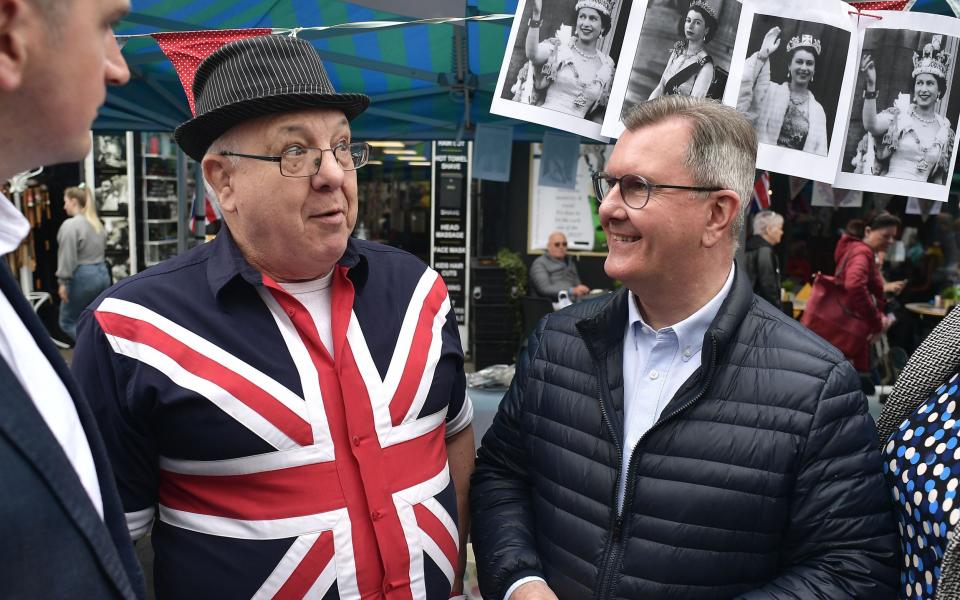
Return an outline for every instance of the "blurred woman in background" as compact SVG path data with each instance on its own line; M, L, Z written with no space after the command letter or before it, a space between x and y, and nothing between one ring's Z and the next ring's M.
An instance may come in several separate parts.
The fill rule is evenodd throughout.
M841 313L834 317L826 318L808 305L801 322L838 348L865 378L865 389L868 389L866 374L870 372L870 341L874 336L887 330L893 324L894 318L885 314L886 300L883 292L899 293L903 288L904 281L884 283L877 261L877 253L885 252L896 237L901 220L889 213L880 213L866 222L856 219L851 220L841 236L832 256L838 267L834 275L843 292L835 300L840 303ZM836 307L827 305L827 311Z
M58 266L56 274L59 283L58 292L61 301L59 316L59 326L73 341L76 337L77 319L82 310L110 285L110 276L106 266L104 253L106 237L103 226L97 215L95 203L88 189L80 187L69 187L64 194L64 208L69 218L61 225L57 235L58 245Z

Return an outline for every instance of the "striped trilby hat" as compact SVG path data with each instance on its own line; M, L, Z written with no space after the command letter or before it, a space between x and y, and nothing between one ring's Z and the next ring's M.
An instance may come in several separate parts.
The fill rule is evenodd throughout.
M369 107L369 96L356 93L337 94L330 81L319 56L310 42L287 36L267 35L243 39L226 44L209 55L199 66L193 84L196 112L194 118L180 125L174 132L175 139L185 153L199 162L212 142L235 125L260 116L310 108L334 108L342 110L348 119L352 119Z

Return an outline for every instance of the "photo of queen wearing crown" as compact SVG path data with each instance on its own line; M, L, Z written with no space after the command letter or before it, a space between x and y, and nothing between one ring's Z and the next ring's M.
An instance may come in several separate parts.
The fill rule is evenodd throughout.
M677 28L681 39L674 44L670 51L666 66L658 84L649 96L651 100L662 95L685 95L700 98L706 97L721 98L725 76L719 86L719 94L708 95L717 73L713 58L707 50L706 46L715 36L718 30L718 17L717 10L710 0L691 0L688 9L678 22Z
M785 82L776 83L771 79L770 56L781 47L782 27L776 26L766 31L760 49L748 57L744 67L737 109L746 114L755 127L759 142L826 156L828 152L829 131L825 110L811 89L823 51L821 40L810 33L800 33L789 38L784 48L788 57Z
M531 0L531 10L524 43L525 55L529 63L523 66L512 89L512 99L583 118L590 114L598 114L598 123L603 117L602 109L607 105L615 70L615 61L600 49L600 41L611 31L611 14L616 0L576 0L573 33L565 36L561 33L540 42L543 0Z
M864 134L858 143L856 153L847 163L854 173L941 184L945 183L950 169L954 135L943 98L950 90L949 81L958 43L956 38L917 32L876 30L867 32L863 51L860 62L859 87L862 91L862 108L860 112ZM902 50L905 37L914 38L918 45L909 58ZM884 86L889 87L882 96L893 104L882 111L878 111L878 99ZM889 42L900 42L901 52L884 43L880 36L890 38ZM881 56L885 59L882 63L886 77L878 76L877 65ZM910 79L904 77L908 68ZM851 129L852 134L860 133Z

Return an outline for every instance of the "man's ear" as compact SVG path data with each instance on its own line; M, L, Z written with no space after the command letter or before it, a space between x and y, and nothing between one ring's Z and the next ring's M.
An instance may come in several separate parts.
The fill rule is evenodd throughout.
M741 208L741 200L738 194L730 190L722 190L710 193L708 200L708 208L707 221L702 238L703 246L709 248L721 243L727 243L730 235L730 229Z
M31 35L37 35L40 31L34 21L39 18L34 8L28 4L26 0L0 0L0 91L8 92L16 90L21 86L24 74L27 68L28 42Z
M214 191L222 211L231 213L237 211L232 190L232 182L233 166L229 158L212 154L208 154L203 157L201 163L204 179Z

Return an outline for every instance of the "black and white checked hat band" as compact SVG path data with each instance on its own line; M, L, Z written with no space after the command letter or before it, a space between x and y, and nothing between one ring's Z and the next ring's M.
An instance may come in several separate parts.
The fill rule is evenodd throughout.
M365 95L353 93L340 94L333 88L320 58L310 42L286 36L266 35L231 42L216 50L199 65L193 84L196 116L178 127L174 133L174 138L188 156L199 161L214 140L237 124L261 116L309 108L334 108L342 110L348 119L353 119L367 108L370 99Z

